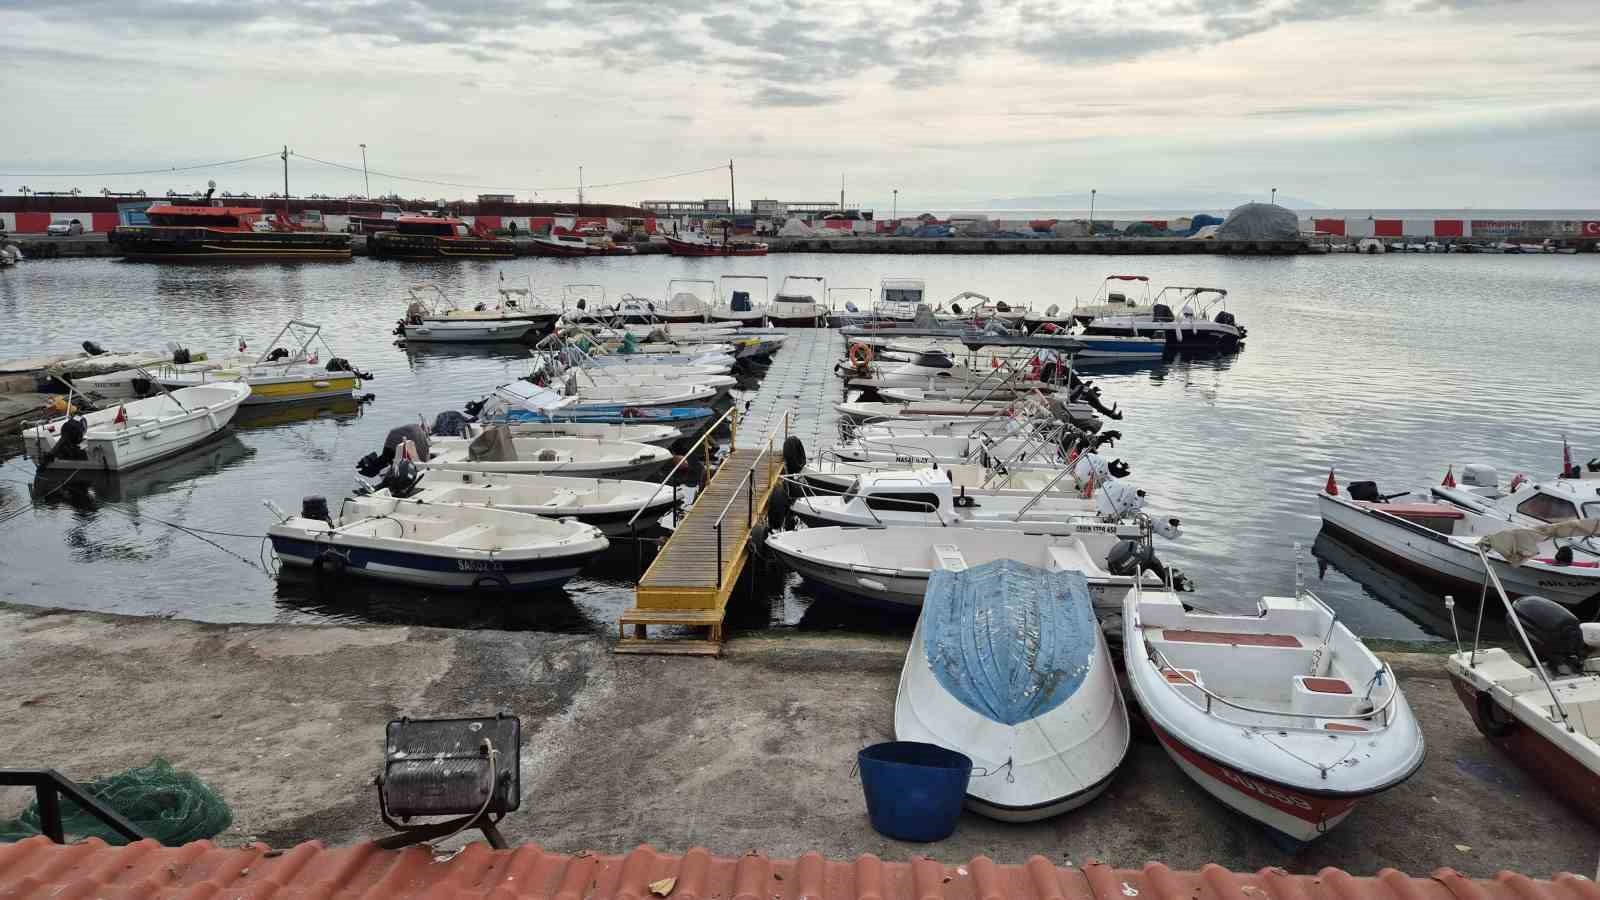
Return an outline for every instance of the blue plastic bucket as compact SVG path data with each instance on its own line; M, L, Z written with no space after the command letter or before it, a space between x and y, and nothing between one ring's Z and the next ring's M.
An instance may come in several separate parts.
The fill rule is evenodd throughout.
M911 842L934 842L948 837L954 830L962 808L973 766L971 759L964 754L922 742L886 742L864 748L857 753L860 776L871 825L877 832L891 838Z

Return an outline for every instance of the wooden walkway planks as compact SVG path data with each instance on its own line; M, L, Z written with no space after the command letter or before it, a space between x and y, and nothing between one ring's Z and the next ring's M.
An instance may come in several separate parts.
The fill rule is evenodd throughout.
M722 626L726 604L742 572L753 526L765 520L767 505L780 478L783 460L770 440L757 447L732 450L697 498L637 585L636 605L620 615L618 653L678 653L720 655ZM708 626L711 638L705 642L652 641L647 638L648 625ZM633 637L626 635L631 624Z

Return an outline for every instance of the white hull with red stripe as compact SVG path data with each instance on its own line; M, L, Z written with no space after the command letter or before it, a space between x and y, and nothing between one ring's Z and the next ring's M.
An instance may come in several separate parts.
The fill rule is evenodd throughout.
M1177 594L1131 589L1124 600L1124 653L1129 686L1170 758L1202 788L1228 806L1297 841L1312 841L1345 819L1359 801L1402 783L1420 766L1425 752L1422 734L1390 670L1335 618L1331 610L1311 594L1264 598L1256 615L1219 615L1186 609Z

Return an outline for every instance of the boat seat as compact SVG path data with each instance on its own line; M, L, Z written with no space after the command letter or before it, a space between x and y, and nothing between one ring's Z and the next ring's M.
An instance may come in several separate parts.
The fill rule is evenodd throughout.
M1351 684L1342 678L1296 675L1291 693L1291 712L1311 716L1344 715L1356 713L1364 698L1357 696Z
M965 571L968 567L965 559L958 546L946 544L934 544L933 549L939 567L954 572Z
M465 527L436 539L432 542L447 546L473 548L480 539L494 531L493 527L486 524L478 523Z
M1183 643L1225 644L1245 646L1299 648L1304 646L1299 636L1284 634L1260 634L1172 629L1164 629L1162 635L1165 640Z
M1373 728L1357 720L1331 720L1317 719L1316 726L1322 730L1337 733L1365 733L1373 730Z
M540 505L541 508L563 508L578 505L578 499L575 494L565 489L561 489L551 499Z

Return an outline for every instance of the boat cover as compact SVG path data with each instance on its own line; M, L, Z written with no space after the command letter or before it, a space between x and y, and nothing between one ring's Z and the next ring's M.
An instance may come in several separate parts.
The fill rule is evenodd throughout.
M1591 538L1600 536L1600 519L1577 519L1557 522L1534 527L1508 529L1483 537L1480 542L1486 547L1498 553L1512 566L1518 566L1539 554L1541 542L1558 538Z
M510 429L503 425L496 425L486 429L468 444L468 460L474 462L503 462L516 461L518 457Z
M961 571L932 570L921 612L924 648L930 668L944 690L974 712L996 722L1012 726L1039 717L1068 700L1086 678L1097 644L1097 629L1086 577L1078 571L1047 571L1015 560L999 559Z

